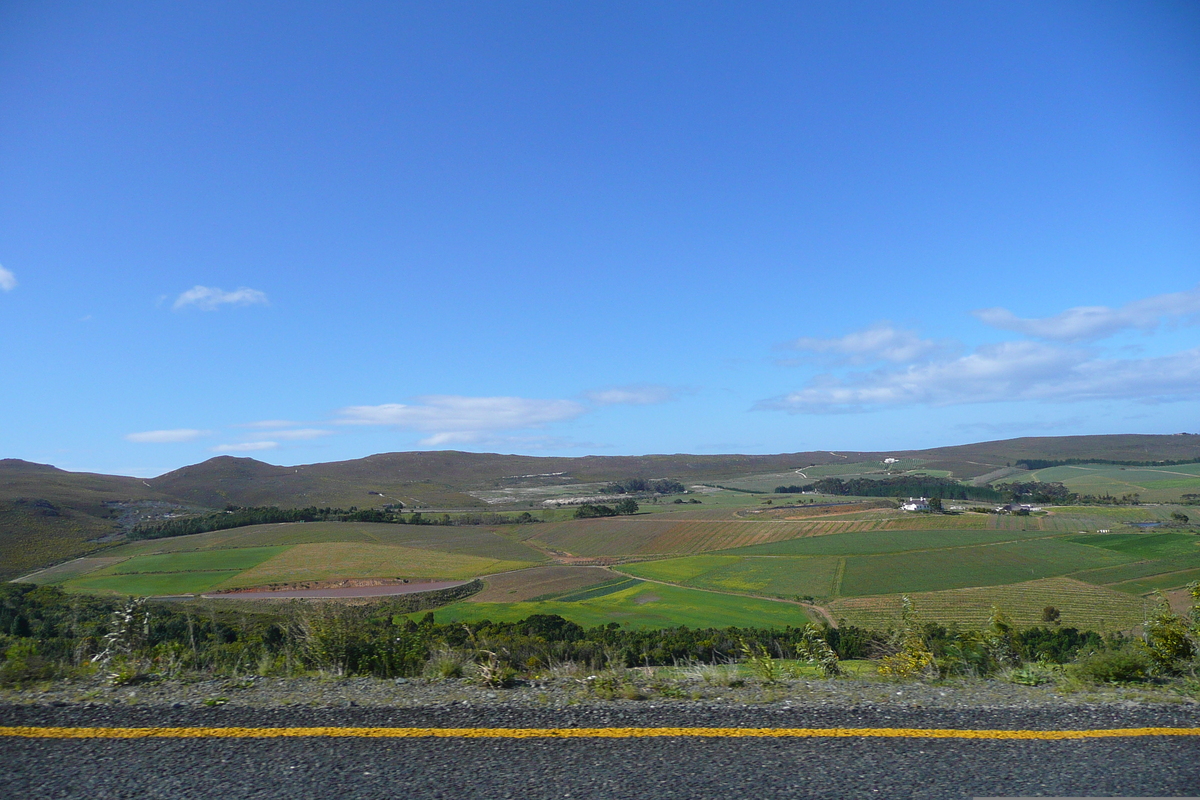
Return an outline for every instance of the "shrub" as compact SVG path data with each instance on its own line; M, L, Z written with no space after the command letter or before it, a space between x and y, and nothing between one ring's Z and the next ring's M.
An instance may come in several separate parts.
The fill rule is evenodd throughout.
M1157 594L1158 604L1155 612L1145 623L1143 645L1156 673L1163 674L1179 674L1191 663L1197 654L1197 647L1186 619L1172 611L1165 595L1160 590Z
M1126 647L1121 649L1101 651L1087 656L1075 665L1074 674L1081 679L1098 683L1120 683L1143 682L1149 679L1152 667L1150 660L1144 650Z
M918 620L915 607L910 598L906 595L901 597L902 613L902 629L893 645L895 652L880 659L878 671L880 675L899 678L906 678L924 676L935 677L937 673L933 654L929 648Z

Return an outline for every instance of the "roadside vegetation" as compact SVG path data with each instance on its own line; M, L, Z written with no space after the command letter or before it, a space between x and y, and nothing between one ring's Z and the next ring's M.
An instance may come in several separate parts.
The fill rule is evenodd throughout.
M339 602L299 603L237 608L217 603L169 603L68 594L56 588L11 584L0 588L0 685L13 689L69 681L116 686L211 677L238 679L298 676L463 679L496 688L567 675L576 677L580 691L602 699L684 698L674 678L699 677L705 682L754 684L769 692L794 680L839 679L934 682L985 679L1068 690L1099 684L1159 686L1195 696L1200 665L1200 584L1188 587L1190 610L1179 614L1161 597L1136 636L1106 635L1057 625L1057 608L1043 608L1045 624L1022 629L996 608L979 627L947 627L923 620L919 605L906 595L895 599L899 622L885 630L801 623L786 626L635 629L614 622L586 627L556 615L539 614L512 621L439 622L436 613L419 611L422 604L448 599L413 596L362 604ZM478 591L478 585L448 592Z

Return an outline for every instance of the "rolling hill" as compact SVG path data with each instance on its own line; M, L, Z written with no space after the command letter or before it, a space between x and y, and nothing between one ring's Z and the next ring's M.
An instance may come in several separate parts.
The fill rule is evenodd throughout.
M227 505L251 506L371 508L402 501L406 507L480 509L490 507L478 494L502 488L579 487L636 476L672 478L688 484L727 481L750 475L782 474L813 465L879 461L886 457L919 460L923 469L945 471L962 480L978 477L1023 460L1099 459L1141 461L1200 460L1200 435L1120 435L1024 438L911 451L871 452L807 452L772 455L687 455L544 457L442 451L386 453L348 461L280 467L252 459L221 456L150 479L73 472L14 459L0 460L0 578L11 578L50 564L98 550L138 522L173 513L223 508Z

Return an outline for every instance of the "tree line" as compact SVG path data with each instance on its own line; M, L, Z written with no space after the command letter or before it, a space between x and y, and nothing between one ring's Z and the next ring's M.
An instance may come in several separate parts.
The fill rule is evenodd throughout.
M928 476L901 476L877 479L863 478L842 479L834 477L825 478L798 488L801 492L814 491L824 494L840 496L890 497L905 496L939 497L946 499L1000 501L1005 496L992 487L967 485L951 479ZM784 487L791 493L792 487Z
M677 480L667 479L647 479L634 477L616 482L612 482L601 488L600 492L606 494L638 494L643 493L664 494L677 494L686 493L686 487Z
M1141 461L1091 458L1070 458L1057 460L1039 459L1022 459L1016 462L1015 466L1029 470L1038 470L1061 466L1088 464L1099 464L1119 466L1151 467L1162 466L1179 466L1200 463L1196 458L1176 460Z
M626 498L611 506L599 504L584 504L576 508L574 512L574 518L579 519L606 517L635 514L639 509L637 502L631 498Z
M222 512L137 525L128 533L128 538L136 540L166 538L262 524L325 521L381 523L391 524L484 525L527 524L541 521L528 512L512 515L493 513L427 516L418 511L406 515L395 509L351 509L309 507L298 509L283 509L269 505L268 507L232 507Z

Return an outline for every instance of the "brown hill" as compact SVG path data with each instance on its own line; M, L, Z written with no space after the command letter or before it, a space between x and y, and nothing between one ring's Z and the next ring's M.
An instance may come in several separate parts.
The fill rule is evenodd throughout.
M150 479L68 472L51 466L12 459L0 460L0 578L12 576L102 547L101 539L119 535L122 525L178 508L219 509L227 505L299 507L376 507L399 501L409 506L475 508L486 505L466 492L481 489L611 481L632 477L671 478L686 483L724 481L751 474L781 472L817 464L879 460L888 456L921 458L929 468L950 470L959 479L970 479L1024 459L1200 460L1200 434L1031 437L911 451L867 452L808 452L772 455L675 455L547 457L438 451L386 453L348 461L277 467L254 459L221 456Z

